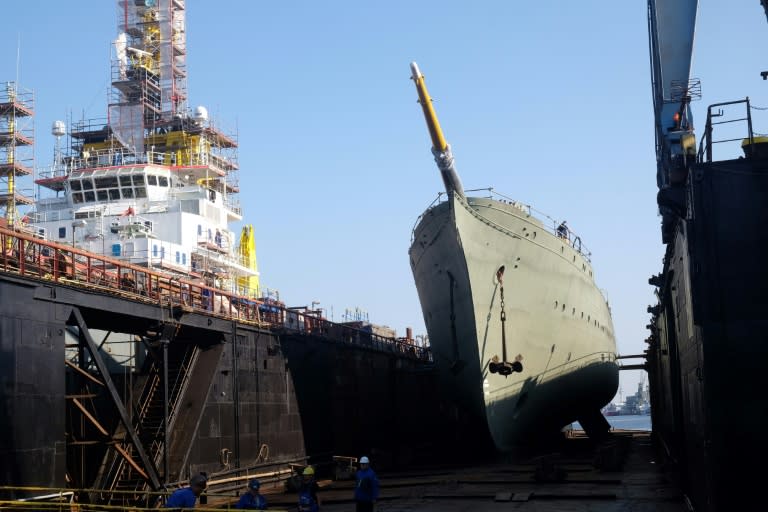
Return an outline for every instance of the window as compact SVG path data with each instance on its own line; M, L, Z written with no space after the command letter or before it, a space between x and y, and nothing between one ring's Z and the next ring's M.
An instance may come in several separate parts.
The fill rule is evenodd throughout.
M175 254L175 261L177 264L181 262L180 256L180 252L178 251L176 251Z
M115 188L113 189L109 189L108 192L110 201L111 200L118 200L121 198L120 195L120 189Z
M163 176L159 176L161 177L158 177L158 182L159 186L164 187L168 187L168 178Z
M126 199L129 199L134 197L134 192L133 188L129 187L124 187L126 188L122 188L122 197Z
M84 192L84 201L86 202L90 202L95 201L95 193L92 191L88 191Z
M138 187L136 188L135 189L135 197L138 198L145 198L147 197L146 193L146 189L143 187Z
M160 258L163 259L165 258L165 247L161 246L160 251Z
M143 175L133 175L132 177L133 185L136 186L144 186L145 183Z
M72 197L75 204L84 202L83 201L83 194L80 192L76 192L78 193L73 193Z
M119 257L121 254L121 245L118 243L112 245L112 256L115 257Z
M185 265L186 265L187 262L186 253L182 253L182 264Z
M118 180L116 176L109 176L105 177L95 178L95 184L96 188L109 188L118 186Z
M99 201L107 201L108 199L108 194L107 190L97 190L96 194Z
M158 255L158 246L155 244L153 244L152 254L155 259Z
M198 236L202 236L202 225L198 224L197 228L197 232Z
M92 190L93 188L93 183L91 179L87 178L82 180L82 189L85 190Z
M66 238L66 227L59 227L58 234L59 238Z
M124 175L119 177L119 182L122 187L131 186L131 176L129 175Z
M71 180L70 182L70 186L73 191L78 191L82 190L82 184L80 180Z
M147 184L150 186L157 186L157 177L153 175L148 175L147 178Z

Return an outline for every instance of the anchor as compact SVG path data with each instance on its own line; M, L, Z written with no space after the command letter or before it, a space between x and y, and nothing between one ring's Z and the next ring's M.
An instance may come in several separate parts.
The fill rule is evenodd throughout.
M489 364L489 371L492 373L497 373L506 377L510 375L514 372L522 372L523 366L521 362L524 357L519 353L512 362L507 361L507 352L505 326L506 318L504 296L503 276L505 268L503 265L497 271L496 277L500 285L500 307L501 309L500 316L502 331L502 357L500 361L498 355L494 355Z

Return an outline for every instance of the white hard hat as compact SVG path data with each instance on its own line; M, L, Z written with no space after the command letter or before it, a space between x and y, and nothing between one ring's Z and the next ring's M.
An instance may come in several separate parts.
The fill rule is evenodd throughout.
M369 464L370 462L368 457L367 456L363 456L362 458L361 456L360 463L363 464Z

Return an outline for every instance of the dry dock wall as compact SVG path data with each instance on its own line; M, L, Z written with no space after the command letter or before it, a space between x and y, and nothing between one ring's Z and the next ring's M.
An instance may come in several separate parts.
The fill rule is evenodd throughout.
M90 332L98 329L141 336L170 320L168 312L153 306L0 273L0 479L5 486L67 487L67 474L75 487L90 488L110 479L104 467L114 439L125 439L115 405L103 388L90 382L85 394L83 375L64 365L74 348L65 345L77 339L77 329L71 324L73 306L80 311ZM188 383L180 393L170 438L168 482L183 479L193 472L224 473L256 464L304 460L304 442L292 379L277 337L256 327L190 314L173 319L175 330L169 345L169 354L195 347L199 355L189 369ZM116 361L109 358L109 340L99 349L124 408L129 411L139 409L140 389L148 378L146 365L135 367L129 381L124 371L112 374ZM72 404L72 396L76 396L109 434L103 436ZM162 458L157 458L158 473L164 480ZM100 379L92 366L87 372ZM149 453L149 441L140 433Z

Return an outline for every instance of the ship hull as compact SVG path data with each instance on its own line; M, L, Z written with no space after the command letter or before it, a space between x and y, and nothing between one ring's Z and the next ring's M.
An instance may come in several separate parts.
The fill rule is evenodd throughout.
M459 198L453 195L447 201L428 210L417 225L410 251L411 265L443 389L453 396L463 412L485 423L495 446L502 451L558 431L569 423L578 420L596 432L608 428L599 411L613 397L619 384L615 342L609 307L593 280L591 264L572 244L548 231L541 223L515 204L482 198ZM502 337L506 338L507 362L519 358L524 369L507 377L489 371L489 363L495 355L503 361ZM502 287L506 320L501 320ZM502 283L496 277L503 265Z

